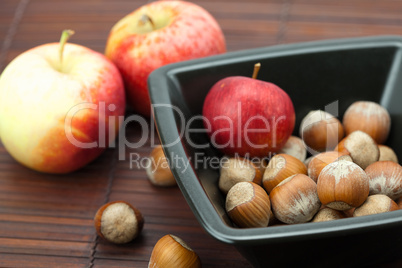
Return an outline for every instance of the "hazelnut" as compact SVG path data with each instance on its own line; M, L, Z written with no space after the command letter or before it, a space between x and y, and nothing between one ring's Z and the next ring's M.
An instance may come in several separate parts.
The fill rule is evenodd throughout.
M296 136L290 136L286 143L285 144L278 153L287 154L293 156L301 161L305 161L307 155L307 151L304 143L302 139Z
M374 102L368 101L357 101L350 105L345 112L343 119L343 124L345 129L346 135L348 135L353 132L359 130L364 132L371 136L377 144L383 144L386 140L388 136L390 130L391 122L390 116L388 112L385 108L378 104Z
M394 200L402 196L402 166L397 163L390 161L380 161L372 164L367 167L365 171L369 178L370 195L379 194L383 194L389 197Z
M347 210L361 205L366 199L369 193L369 181L368 177L362 168L361 168L356 164L350 161L340 160L329 164L323 168L318 178L317 185L317 190L319 198L323 205L338 210Z
M316 215L314 217L311 222L321 222L334 220L341 219L346 217L344 213L340 211L336 210L327 207L323 207L325 208L320 209Z
M272 206L272 211L277 219L285 223L291 224L309 222L320 208L321 204L317 194L317 184L306 175L302 174L297 174L289 177L280 183L271 191L270 198Z
M196 253L180 238L172 234L168 234L159 239L155 245L151 254L150 260L148 266L154 268L197 268L201 267L201 263L200 259Z
M252 182L239 182L232 187L229 191L226 198L226 210L229 216L234 223L241 228L260 227L264 227L268 226L271 210L270 200L264 189L260 186Z
M218 185L220 190L226 195L230 189L238 182L249 181L254 182L257 184L261 184L262 177L262 173L260 168L255 165L249 160L245 158L238 157L234 158L223 158L220 171L219 183Z
M139 210L130 204L124 201L113 201L115 202L110 202L102 206L97 212L94 219L95 228L98 235L108 241L117 244L127 243L135 239L141 232L144 224L144 220Z
M351 157L342 153L335 151L329 151L327 152L323 152L316 155L312 158L308 166L307 172L309 177L315 181L316 182L321 171L324 167L330 163L331 163L338 160L345 160L352 161Z
M309 112L303 119L301 122L299 132L300 136L308 147L312 149L317 152L320 152L328 150L333 150L338 143L344 136L344 130L342 125L340 121L335 117L329 113L321 110L315 110Z
M354 162L358 165L363 169L365 169L369 165L379 160L379 150L377 145L373 139L369 135L364 132L360 131L354 131L343 139L337 146L334 150L345 154L349 154Z
M353 214L354 217L369 215L387 212L397 210L399 209L398 205L391 199L388 196L380 194L376 194L378 195L373 195L369 196L365 202L360 206L356 208Z
M158 186L167 187L176 185L176 181L170 169L170 167L161 145L158 145L152 150L149 158L150 160L150 165L146 168L146 172L148 177L150 181L153 185Z
M379 150L380 152L380 156L378 161L392 161L396 163L399 163L398 158L396 154L393 149L385 145L378 145Z
M303 162L296 158L290 155L286 154L278 154L272 157L264 173L262 183L263 181L263 187L269 194L275 186L276 186L282 181L292 175L297 174L307 174L307 169Z

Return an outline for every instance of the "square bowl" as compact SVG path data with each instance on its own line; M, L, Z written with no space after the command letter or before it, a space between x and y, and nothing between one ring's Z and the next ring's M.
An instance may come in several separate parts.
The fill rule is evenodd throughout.
M393 148L401 160L402 154L402 142L398 141L402 134L402 38L398 36L378 36L371 37L320 41L276 46L232 52L221 55L167 65L156 70L150 76L148 82L155 124L166 155L172 167L172 171L185 198L200 224L211 236L225 243L232 244L255 267L306 265L313 267L321 267L325 265L331 267L355 267L387 262L401 257L402 247L402 210L356 218L349 218L327 222L295 224L259 228L241 229L233 226L225 211L225 197L218 188L219 166L216 161L222 155L212 147L202 126L202 108L205 97L214 83L223 78L236 75L251 76L253 65L259 61L262 65L258 79L274 83L287 92L294 104L296 115L295 136L298 131L301 119L311 110L316 109L324 110L326 106L335 104L338 112L337 116L341 119L346 108L356 100L367 100L377 102L386 107L391 116L392 125L387 144Z

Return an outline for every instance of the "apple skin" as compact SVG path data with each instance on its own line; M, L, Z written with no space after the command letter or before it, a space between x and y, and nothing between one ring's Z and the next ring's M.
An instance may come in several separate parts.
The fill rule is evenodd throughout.
M295 125L295 113L293 104L287 93L274 84L260 80L239 76L233 76L222 79L215 84L207 94L203 107L204 125L213 145L219 149L226 155L236 155L245 157L268 157L272 153L278 152L284 145L292 133Z
M20 163L32 169L47 173L68 173L83 167L101 154L107 146L97 146L93 148L83 148L75 146L67 137L65 130L65 120L72 108L84 103L96 104L96 109L81 109L71 115L71 129L74 139L84 143L95 142L99 145L100 130L99 123L105 124L105 140L113 139L117 135L120 119L115 119L116 123L109 126L109 121L112 116L123 116L125 111L125 104L124 85L118 69L104 55L79 45L67 43L64 48L63 61L61 65L59 59L59 43L51 43L42 45L29 50L16 57L5 69L0 78L0 135L2 142L9 153ZM104 113L99 113L99 108L102 101L105 105ZM115 109L109 109L111 103Z
M143 6L129 14L116 23L109 34L106 46L105 55L114 62L122 74L126 89L126 94L129 104L135 112L150 118L151 111L150 100L147 87L147 78L152 71L166 64L208 56L226 52L226 46L225 39L220 27L214 18L204 9L193 3L182 1L157 1ZM152 26L149 22L139 27L139 22L144 14L148 15L152 20L157 30L153 30Z

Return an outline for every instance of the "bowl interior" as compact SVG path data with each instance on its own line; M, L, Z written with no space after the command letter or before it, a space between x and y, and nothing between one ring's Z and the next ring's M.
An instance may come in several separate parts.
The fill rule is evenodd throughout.
M215 165L211 162L222 155L210 145L204 131L184 133L175 130L190 129L202 129L202 108L204 99L212 85L224 77L237 75L251 76L254 64L260 62L262 66L258 78L276 84L288 93L294 104L296 115L296 123L294 134L298 135L300 120L311 110L319 109L329 111L340 119L348 106L356 100L368 100L380 103L389 110L392 120L391 132L387 144L395 150L400 160L402 157L402 143L398 141L398 136L402 135L402 105L398 105L398 100L402 100L402 90L397 86L402 84L401 57L401 39L397 37L379 37L325 41L272 47L236 52L208 58L165 66L152 73L149 80L150 93L153 104L169 104L175 107L175 112L169 112L166 107L154 107L154 116L162 144L169 144L176 140L181 141L173 146L166 146L165 151L168 156L174 153L183 155L192 163L191 170L185 172L179 167L174 172L183 193L200 222L213 235L220 232L249 236L262 234L262 230L247 230L235 231L224 210L224 196L217 187L219 172L219 165ZM223 226L215 219L219 218ZM293 227L300 230L305 227ZM200 149L200 144L207 148ZM227 239L220 236L221 241Z

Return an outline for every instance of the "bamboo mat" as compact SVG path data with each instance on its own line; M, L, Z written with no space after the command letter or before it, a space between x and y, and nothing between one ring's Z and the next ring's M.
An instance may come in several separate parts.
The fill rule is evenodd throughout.
M72 174L60 176L42 174L26 169L14 161L0 143L0 267L146 267L154 244L163 235L173 233L183 238L199 255L205 267L250 267L246 261L232 246L221 243L209 236L199 225L177 187L165 189L153 187L147 180L144 169L131 167L127 157L125 161L119 161L116 150L110 149L88 166ZM204 0L194 2L204 7L218 20L225 34L229 51L281 44L324 39L389 34L402 35L402 0L348 0L332 1L310 0ZM71 28L77 33L70 40L103 53L108 33L113 24L130 11L146 3L146 1L126 0L0 0L0 71L16 56L27 49L45 43L58 41L62 29ZM132 244L115 246L96 238L92 219L97 209L106 201L125 200L137 207L145 216L145 226L141 236ZM153 146L151 140L140 149L127 149L126 155L133 153L139 156L148 156ZM140 138L140 128L129 124L125 132L128 139L134 141ZM383 265L387 267L402 267L402 261Z

